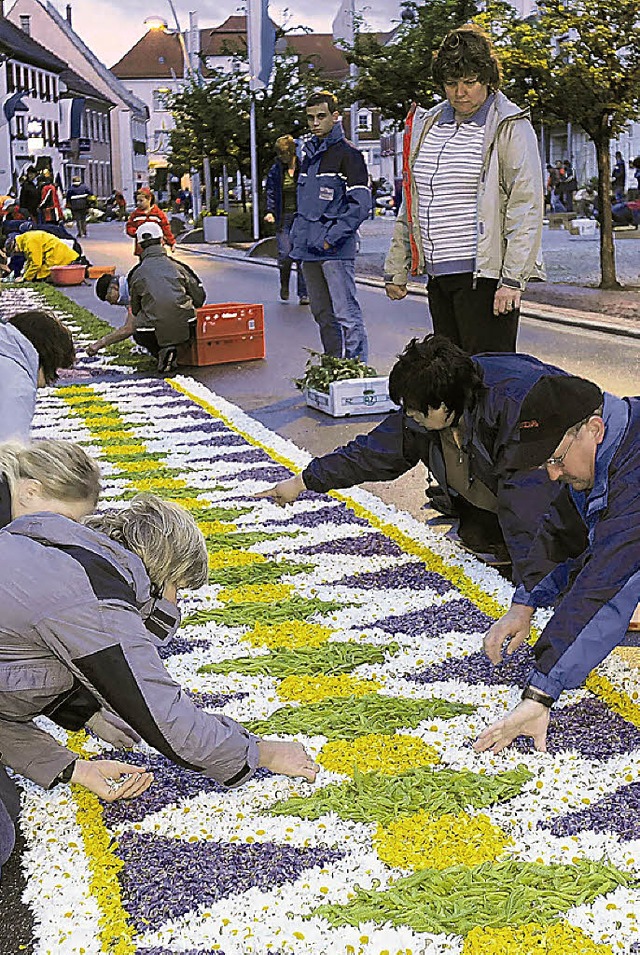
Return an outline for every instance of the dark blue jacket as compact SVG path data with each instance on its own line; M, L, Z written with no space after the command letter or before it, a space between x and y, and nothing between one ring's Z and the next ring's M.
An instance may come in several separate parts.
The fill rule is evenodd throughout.
M66 198L67 204L73 213L83 213L87 211L89 207L89 199L91 192L89 188L85 183L76 185L72 185L67 192Z
M557 700L563 689L578 687L591 671L624 639L629 621L640 598L640 397L620 399L605 392L603 417L606 425L604 440L597 448L594 487L588 492L576 492L566 486L553 504L532 547L522 585L516 591L514 602L536 607L559 604L535 646L536 666L530 677L530 684Z
M281 228L283 215L283 186L285 165L281 162L278 159L271 167L267 176L266 183L266 211L274 214L275 224L277 229ZM296 169L294 175L297 182L300 167L299 160L296 158Z
M354 259L356 254L356 233L359 226L368 216L371 206L371 197L366 166L362 154L345 139L341 123L337 122L324 140L314 136L305 146L298 179L297 200L297 212L291 231L292 250L291 257L296 260L313 261ZM329 244L329 249L324 248L325 241Z
M527 355L487 353L473 357L483 371L485 387L475 406L463 413L464 448L468 455L470 479L479 479L496 495L498 502L498 518L513 562L516 579L521 579L527 556L541 519L560 490L543 471L513 472L508 465L509 452L517 440L517 425L521 405L526 395L542 375L567 373ZM430 490L429 495L445 513L456 513L456 492L447 487L445 465L439 433L420 426L400 410L388 416L379 426L333 452L312 461L303 472L304 483L309 489L322 492L332 489L350 487L364 482L393 480L422 461L438 483L440 492L437 496Z

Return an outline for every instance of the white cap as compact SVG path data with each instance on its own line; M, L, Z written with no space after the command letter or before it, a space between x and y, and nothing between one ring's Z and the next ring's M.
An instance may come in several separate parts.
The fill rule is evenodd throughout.
M136 238L138 243L142 244L144 241L152 239L161 239L163 236L162 228L159 224L153 221L147 221L139 226L136 231Z

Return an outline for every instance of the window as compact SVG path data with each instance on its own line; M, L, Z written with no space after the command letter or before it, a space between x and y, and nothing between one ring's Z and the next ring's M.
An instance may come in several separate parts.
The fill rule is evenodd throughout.
M371 131L372 126L371 123L371 113L368 111L360 111L358 114L358 129L361 131Z
M25 120L24 114L20 114L16 113L15 117L16 131L16 139L20 139L23 140L27 138Z
M20 15L19 20L20 18L20 28L26 35L30 36L30 15Z
M170 91L166 88L161 88L153 91L153 112L164 111L168 110L167 99Z
M37 77L38 95L40 99L44 99L45 95L44 74L40 71L38 71Z
M154 152L159 153L163 153L168 152L169 146L169 134L167 130L156 130L154 133Z
M51 100L51 78L49 74L45 74L45 93L44 98L47 102Z
M7 63L7 90L10 94L15 91L15 87L14 66L12 63Z

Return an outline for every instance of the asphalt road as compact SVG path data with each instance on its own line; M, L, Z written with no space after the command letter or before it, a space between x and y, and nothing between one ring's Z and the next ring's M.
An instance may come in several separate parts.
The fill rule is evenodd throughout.
M349 419L334 419L307 407L292 380L303 372L309 349L320 349L317 327L308 308L299 306L294 293L289 302L280 302L277 270L250 262L232 262L180 249L176 254L198 271L206 287L208 301L264 303L265 313L266 360L193 369L186 372L257 418L263 424L316 455L332 450L361 432L370 430L381 419L372 415ZM519 340L519 349L593 380L606 389L620 395L640 393L640 341L601 332L573 328L527 319L522 322ZM421 337L431 330L425 298L411 296L399 303L389 302L382 290L362 285L358 290L370 341L370 362L382 373L387 373L398 354L412 337ZM131 240L124 236L122 223L90 225L90 236L84 243L87 254L94 264L116 264L119 272L127 271L134 263ZM418 515L424 498L424 475L418 468L397 482L369 487L385 500ZM101 303L87 286L68 290L71 297L116 325L121 321L122 310Z

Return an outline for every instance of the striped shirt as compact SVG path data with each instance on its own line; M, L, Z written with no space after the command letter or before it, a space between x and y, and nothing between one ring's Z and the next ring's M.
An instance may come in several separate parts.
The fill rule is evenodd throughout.
M425 136L414 165L413 172L419 199L418 215L424 250L426 272L431 275L459 274L474 271L477 241L477 191L482 165L486 115L495 95L490 95L477 112L466 121L456 123L453 107L446 103L438 120Z

